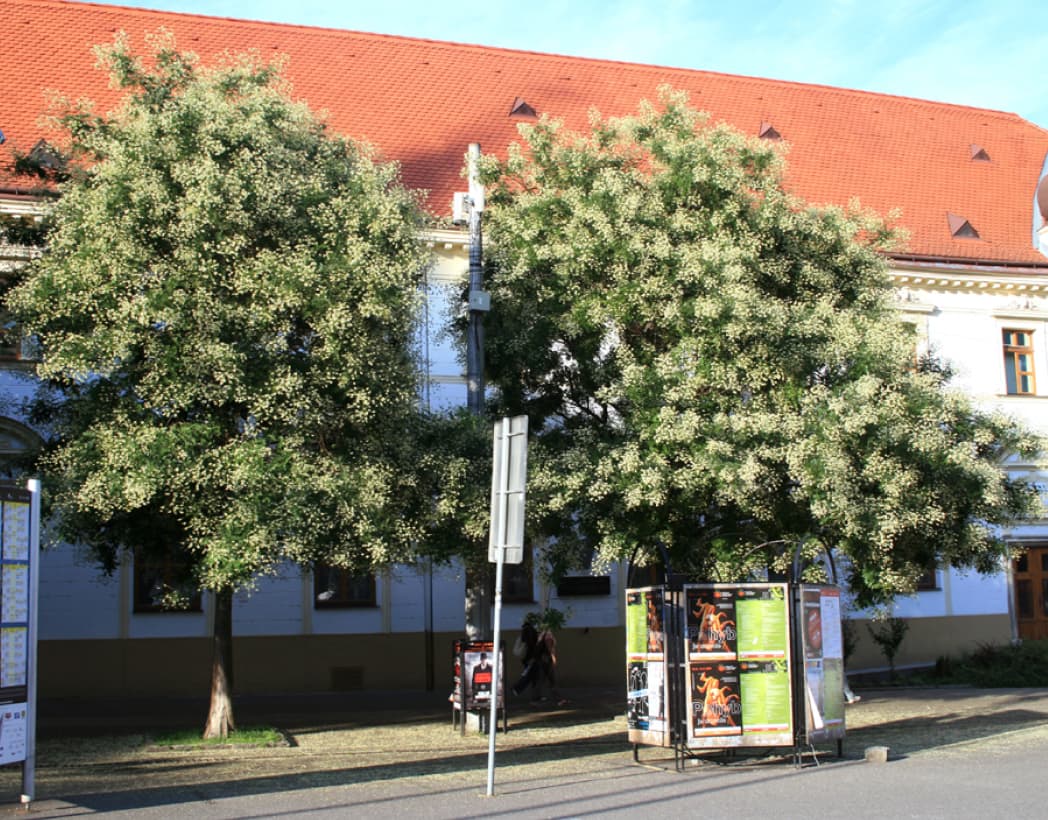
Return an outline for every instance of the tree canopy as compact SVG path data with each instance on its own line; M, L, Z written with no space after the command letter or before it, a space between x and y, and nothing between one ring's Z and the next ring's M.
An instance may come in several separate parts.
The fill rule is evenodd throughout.
M811 548L833 547L848 558L849 580L861 603L875 602L909 590L933 561L989 571L1007 551L996 526L1032 509L1033 492L1000 469L1008 454L1033 455L1037 441L1009 420L982 412L948 386L948 369L931 358L917 359L915 334L894 309L885 253L898 238L887 222L860 208L812 207L787 193L783 152L775 143L747 137L692 110L683 95L664 88L658 105L644 103L636 115L611 119L593 115L589 133L571 133L551 119L521 128L523 140L504 160L486 156L489 285L492 295L487 356L498 412L529 414L534 434L529 462L529 522L532 534L551 538L551 562L564 569L595 552L605 560L653 556L664 546L676 569L707 579L737 580L768 568L783 569L782 548L759 546L770 541L806 542Z
M162 33L144 58L133 53L125 37L97 50L100 61L124 96L118 109L100 116L86 103L64 102L56 121L67 136L68 176L49 215L46 249L8 296L8 305L43 351L37 374L46 386L32 417L50 436L37 466L45 477L60 536L93 546L104 566L113 567L122 548L178 559L193 586L228 596L289 561L309 566L317 561L361 572L415 556L420 541L434 551L453 548L440 527L469 518L455 492L468 484L463 458L454 458L446 424L419 416L415 323L425 260L416 197L399 184L396 166L379 162L368 147L334 135L305 105L291 101L279 64L237 55L207 69Z

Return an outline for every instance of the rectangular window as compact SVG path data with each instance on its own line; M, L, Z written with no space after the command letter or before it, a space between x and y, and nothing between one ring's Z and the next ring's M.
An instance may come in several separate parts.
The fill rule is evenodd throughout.
M0 360L16 360L22 358L22 342L20 328L6 311L0 310Z
M354 573L346 569L321 564L314 567L314 605L317 609L334 608L375 607L377 604L376 597L375 576L370 573Z
M917 579L916 586L917 591L932 591L939 590L937 569L932 565Z
M592 571L596 552L591 548L588 555L579 565L578 569L571 572L563 577L558 581L556 589L558 597L606 596L611 594L611 579L609 575Z
M1034 395L1035 391L1032 332L1024 330L1003 329L1003 344L1006 385L1006 392L1010 395Z
M136 550L133 559L133 612L139 613L202 612L201 595L189 573L187 563L176 558L153 556L142 550Z
M611 578L607 575L575 575L562 578L557 585L557 597L606 596L611 594Z
M503 564L503 576L502 597L503 603L531 603L535 601L534 594L532 549L530 545L525 544L523 552L523 561L518 564ZM494 601L495 569L493 564L489 576L489 594Z

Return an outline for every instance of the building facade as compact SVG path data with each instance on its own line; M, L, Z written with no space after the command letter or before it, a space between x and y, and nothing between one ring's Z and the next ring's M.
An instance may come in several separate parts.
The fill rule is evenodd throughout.
M485 151L503 154L521 124L547 113L581 129L592 106L609 115L631 112L665 83L690 92L692 104L744 131L789 144L787 185L810 202L844 204L854 198L884 213L898 208L910 242L890 260L900 308L926 347L954 364L957 385L986 407L999 408L1048 434L1048 183L1048 132L1012 114L820 86L400 38L45 0L0 0L10 22L11 45L0 58L0 129L13 149L28 153L50 136L38 125L48 88L95 99L104 110L116 100L103 75L93 70L90 48L125 30L141 48L145 33L164 28L205 59L226 50L287 54L295 95L328 114L332 129L373 142L384 157L400 161L406 185L428 191L427 209L438 219L448 216L468 143L480 141ZM237 598L234 615L236 679L240 692L307 691L450 686L452 641L464 632L464 574L458 566L397 566L373 577L287 567ZM201 693L209 680L211 606L207 595L192 602L190 611L166 612L151 595L169 568L136 562L132 554L107 578L75 544L47 550L41 566L41 684L43 695ZM1030 552L992 578L932 567L920 592L895 607L912 624L897 663L928 663L944 652L1017 637L1048 637L1048 520L1033 520L1007 533ZM550 605L571 613L560 640L565 685L622 682L626 567L550 587L531 563L507 577L503 622L514 627L526 612ZM433 254L420 339L428 378L422 401L433 409L465 404L466 386L459 355L442 330L455 290L468 273L467 234L450 227L425 236ZM2 350L0 448L9 455L31 444L35 434L18 414L18 401L31 391L32 350L21 345ZM0 212L32 221L37 208L35 194L14 178L0 175ZM864 641L851 663L856 670L884 665L870 641ZM25 264L29 250L9 245L0 249L0 272ZM1007 468L1045 482L1037 464L1011 463ZM469 94L457 92L463 77L474 77Z

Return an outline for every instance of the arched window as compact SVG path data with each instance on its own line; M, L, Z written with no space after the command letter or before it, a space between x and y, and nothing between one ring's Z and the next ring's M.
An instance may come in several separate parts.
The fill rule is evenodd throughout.
M20 471L20 461L25 455L40 445L40 438L35 432L23 424L8 418L0 417L0 479L13 479L19 477Z

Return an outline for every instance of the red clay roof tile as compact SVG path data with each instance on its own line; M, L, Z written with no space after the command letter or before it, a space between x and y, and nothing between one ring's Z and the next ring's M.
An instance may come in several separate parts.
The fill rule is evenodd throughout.
M117 99L103 74L93 69L91 48L124 29L141 48L146 34L165 27L174 33L180 48L196 51L205 61L226 50L287 54L294 95L327 114L334 130L372 142L384 157L400 161L405 184L429 191L428 208L437 215L449 213L452 192L463 187L460 172L468 142L480 142L484 150L502 153L515 138L519 118L508 115L513 100L523 98L534 110L562 118L569 128L584 128L591 106L610 116L632 112L641 98L653 99L663 82L689 92L693 105L751 134L765 121L787 138L790 188L810 202L844 204L854 198L883 213L898 207L910 236L906 252L915 256L1026 265L1047 265L1048 260L1033 248L1034 192L1048 153L1048 132L1013 114L817 85L336 30L226 19L52 0L0 0L6 24L5 48L0 51L0 125L10 146L26 152L45 132L39 122L48 88L96 100L104 111ZM959 213L979 228L980 242L952 237L943 213ZM971 162L971 145L984 147L992 162Z

